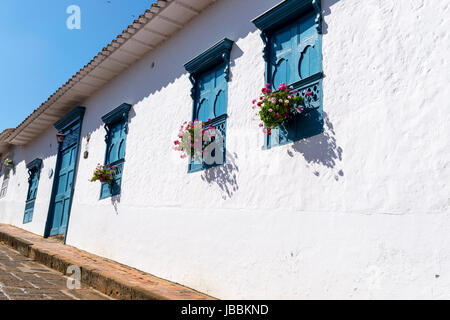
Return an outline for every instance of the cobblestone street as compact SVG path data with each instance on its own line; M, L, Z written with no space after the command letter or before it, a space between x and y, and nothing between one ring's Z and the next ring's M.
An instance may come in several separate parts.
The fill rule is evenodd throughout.
M1 244L0 245L0 300L104 300L110 298L90 288L85 288L82 284L82 288L78 290L71 290L67 288L67 277L55 271L37 263L21 255L17 252Z

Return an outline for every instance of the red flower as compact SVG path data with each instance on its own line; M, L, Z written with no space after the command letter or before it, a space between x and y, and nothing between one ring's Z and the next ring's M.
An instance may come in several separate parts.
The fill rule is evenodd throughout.
M262 104L262 102L258 102L258 104L256 105L261 106Z

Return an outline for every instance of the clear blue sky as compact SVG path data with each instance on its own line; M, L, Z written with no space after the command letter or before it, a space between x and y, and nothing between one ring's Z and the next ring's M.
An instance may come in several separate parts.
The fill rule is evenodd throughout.
M1 0L0 9L0 28L2 35L0 54L0 68L1 72L0 83L0 132L7 128L14 128L21 122L74 74L92 59L100 50L120 33L136 18L151 6L152 0ZM81 30L69 30L66 26L66 22L69 16L65 10L71 5L78 5L81 10Z

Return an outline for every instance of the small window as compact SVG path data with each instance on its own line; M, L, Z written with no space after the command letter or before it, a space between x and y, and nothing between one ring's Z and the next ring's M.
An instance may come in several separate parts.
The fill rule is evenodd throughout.
M3 166L3 179L0 191L0 199L5 197L7 193L8 186L10 177L10 169Z
M306 100L303 113L294 117L282 125L279 129L272 130L272 136L266 136L266 148L293 142L323 133L322 80L323 76L322 67L322 52L321 17L320 1L302 0L287 0L267 12L253 21L258 28L262 30L262 37L265 44L264 55L266 62L266 82L271 84L273 90L277 90L280 84L284 83L300 93Z
M28 190L25 208L24 220L23 221L24 224L29 223L32 221L37 193L42 163L42 159L36 159L27 165L28 172L29 176L28 183Z
M190 159L189 172L193 172L203 170L215 166L224 164L226 161L226 149L225 145L226 137L227 109L229 72L229 62L233 41L228 39L224 39L202 54L185 65L187 71L191 73L190 79L193 85L192 91L193 105L193 112L192 121L198 120L204 122L207 127L211 126L216 130L215 147L211 151L209 159L204 159L197 161ZM215 153L220 151L220 155Z
M132 105L124 104L102 118L105 124L105 128L107 133L105 138L106 146L105 165L115 166L118 168L114 176L114 180L111 184L107 183L103 183L101 187L101 199L105 199L114 196L119 195L121 192L122 177L125 160L125 152L126 140L128 132L128 115Z

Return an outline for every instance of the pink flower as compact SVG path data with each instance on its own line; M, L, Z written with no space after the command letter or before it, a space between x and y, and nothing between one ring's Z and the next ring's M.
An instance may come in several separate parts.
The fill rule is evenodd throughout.
M283 100L281 99L278 100L280 101L278 102L283 103Z
M271 84L269 83L267 83L266 86L266 88L270 88Z
M260 122L259 127L263 127L264 125L265 124L261 123Z
M271 109L269 109L268 112L272 113L274 111Z
M208 118L207 120L208 122L212 121L212 119Z
M288 104L289 104L289 100L285 100L285 103Z
M281 90L285 90L287 87L286 83L282 83L279 87L278 89Z
M309 97L313 95L313 93L311 92L307 92L306 95L307 96Z
M252 101L252 104L255 104L257 100L256 99Z
M298 107L298 111L301 112L302 112L302 108L300 107Z
M181 143L178 141L174 141L175 146L176 145L179 145Z
M276 114L277 118L281 117L280 116L279 113Z

